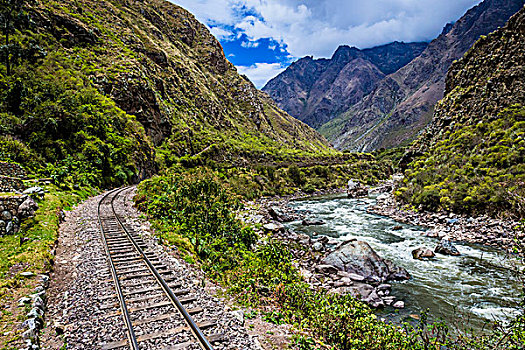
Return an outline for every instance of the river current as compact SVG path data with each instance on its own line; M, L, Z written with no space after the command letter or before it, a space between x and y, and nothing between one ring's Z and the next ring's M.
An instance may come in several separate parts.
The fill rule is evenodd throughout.
M443 319L452 325L481 329L488 322L495 320L509 321L516 313L520 298L521 287L514 271L517 261L503 252L488 247L461 243L455 243L462 256L447 256L439 254L429 260L414 260L410 252L419 247L427 247L433 251L439 240L423 235L427 229L397 222L392 219L365 212L366 208L375 203L375 198L350 199L343 195L332 195L305 199L291 202L290 206L300 212L308 213L306 217L325 220L325 225L313 226L303 226L300 221L290 223L288 227L298 232L313 235L324 235L340 239L355 238L368 242L380 256L391 260L396 264L405 268L413 277L407 282L393 282L392 294L405 301L406 309L396 310L390 307L378 311L378 315L394 321L403 321L417 318L420 313L428 309L433 320Z

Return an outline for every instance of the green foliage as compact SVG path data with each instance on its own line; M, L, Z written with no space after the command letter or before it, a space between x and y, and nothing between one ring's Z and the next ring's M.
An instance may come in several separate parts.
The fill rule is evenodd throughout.
M246 228L234 216L239 207L237 198L230 196L211 172L198 171L190 174L175 173L145 181L139 186L136 201L140 209L159 221L167 228L163 233L180 237L172 242L181 242L181 237L188 239L196 256L210 276L225 285L230 293L234 294L240 302L249 305L276 305L278 309L265 314L262 318L277 324L287 322L309 329L332 344L344 349L400 349L407 344L406 337L397 328L378 321L368 307L349 296L341 296L313 291L303 282L292 261L292 255L286 246L268 237L262 239L265 243L253 250L256 237L252 230Z
M280 167L259 165L252 168L218 168L219 176L228 184L232 191L247 199L253 199L263 196L290 195L300 191L308 194L312 194L318 191L333 189L339 189L345 187L349 179L356 179L368 184L374 184L381 180L389 177L393 169L389 162L376 160L360 154L354 154L352 159L343 164L329 165L298 166L294 163L288 167L283 165Z
M4 160L18 161L30 170L44 176L50 176L60 185L70 189L74 186L91 186L100 187L128 183L138 176L139 168L143 168L153 161L153 156L143 128L135 119L116 107L114 102L101 94L88 79L80 74L69 59L60 51L53 52L52 45L49 51L53 53L25 63L11 76L0 74L0 120L2 124L0 131L0 157ZM48 38L27 32L27 34L18 34L16 38L30 46L33 41L47 42Z
M290 348L298 350L313 350L315 345L315 341L310 337L305 336L301 335L295 335L295 333L292 337L292 346L290 346Z
M437 210L442 209L459 213L477 214L482 213L499 214L503 212L519 218L525 217L524 186L525 182L525 108L517 105L504 111L500 116L475 124L456 125L445 133L443 137L428 153L412 162L406 171L403 187L396 194L406 202L426 210Z
M0 53L5 64L7 77L11 75L11 68L13 61L17 61L18 58L24 56L22 48L16 40L14 42L10 41L11 34L14 34L16 29L20 28L20 24L25 14L25 5L31 1L28 0L0 0L0 29L5 38L5 45L0 46Z
M280 286L293 283L300 281L297 271L292 263L292 257L287 247L280 243L269 238L265 238L265 244L258 247L255 251L247 250L242 252L242 258L237 265L231 265L229 271L225 271L223 276L215 276L228 286L228 291L236 296L238 301L246 305L250 305L271 304L274 299L274 293ZM278 315L274 315L276 320L281 317Z
M24 166L38 175L51 177L60 185L71 189L74 185L102 187L119 185L150 176L158 169L180 164L185 167L210 166L220 162L230 165L260 162L280 162L317 157L330 157L338 155L317 133L280 111L231 68L226 60L221 61L222 54L211 35L184 10L174 5L163 4L155 7L160 20L153 23L144 15L149 5L137 2L107 6L99 2L78 1L2 0L0 4L0 21L4 30L0 39L10 42L0 50L0 99L0 157L18 161L24 157ZM175 47L161 62L155 59L159 47ZM187 38L185 30L189 26L194 29L195 37ZM227 67L218 76L216 67L225 62ZM137 114L138 121L119 107ZM22 156L15 150L23 150Z
M222 187L218 180L204 171L191 174L184 174L174 173L164 177L155 177L140 184L137 201L139 208L155 218L159 218L168 223L173 235L188 240L191 246L184 246L185 250L195 252L199 259L205 262L205 269L220 272L226 269L238 259L234 251L249 249L255 242L256 236L252 229L243 225L236 217L235 213L241 208L241 203L237 198L229 194ZM146 200L150 197L146 193L157 193L153 200Z
M298 186L303 185L305 181L304 180L304 176L301 172L297 166L297 165L294 164L288 168L288 176L293 182L295 184Z
M0 136L0 161L8 161L15 162L20 164L24 164L25 167L32 169L38 168L43 160L36 152L30 149L21 141L17 140L10 136Z

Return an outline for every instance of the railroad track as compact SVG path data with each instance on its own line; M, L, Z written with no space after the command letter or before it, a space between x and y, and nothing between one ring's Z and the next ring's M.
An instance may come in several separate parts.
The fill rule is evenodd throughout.
M115 312L122 315L126 327L127 339L118 339L102 346L102 350L123 349L141 350L146 349L199 349L208 350L213 349L211 344L222 340L223 334L212 334L216 321L206 320L196 323L192 316L198 316L202 320L205 309L198 307L197 298L179 282L181 277L175 276L157 256L147 248L146 244L131 227L127 227L115 209L114 203L129 187L108 192L98 204L98 218L103 241L115 287L115 293L103 297L108 302L100 308L104 310L121 310Z

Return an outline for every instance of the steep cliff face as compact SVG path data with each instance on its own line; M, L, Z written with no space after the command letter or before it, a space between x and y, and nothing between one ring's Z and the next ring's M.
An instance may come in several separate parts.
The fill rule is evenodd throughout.
M443 96L446 72L454 60L459 59L481 35L485 35L504 25L507 20L522 7L525 1L521 0L486 0L477 6L469 10L464 16L451 26L447 25L440 36L431 42L422 54L405 66L382 80L374 91L335 120L323 126L320 131L331 140L336 147L341 149L368 150L405 144L412 139L430 122L434 106Z
M109 1L81 0L73 1L58 0L31 2L26 12L31 20L20 26L19 31L13 39L28 52L37 50L40 54L20 61L12 76L8 77L2 72L2 87L20 86L14 93L17 106L9 106L12 98L0 100L2 111L18 119L6 118L2 134L13 136L48 161L58 161L71 147L75 148L75 158L84 158L83 144L77 136L81 133L92 133L88 116L99 113L107 117L107 122L119 131L124 120L129 124L129 138L139 137L149 156L137 155L135 163L147 158L145 177L154 171L153 156L161 166L171 164L181 157L199 156L221 162L240 164L261 161L277 161L294 157L315 156L334 153L324 138L311 128L280 110L271 99L238 74L235 68L225 57L221 46L204 25L200 23L186 10L164 0L115 0ZM61 130L60 115L67 115L68 106L63 97L81 96L80 87L87 89L96 97L87 113L84 101L75 100L75 123L68 129ZM54 94L55 89L39 89L43 85L64 87L60 94ZM111 120L116 113L123 118L121 122ZM102 143L106 142L109 131L105 128L103 138ZM102 102L111 104L111 111L102 107ZM45 145L60 151L40 149ZM44 120L35 120L34 114L39 114ZM40 143L35 142L35 133L39 135ZM67 139L66 146L59 142ZM41 109L46 111L44 118Z
M278 105L293 116L313 127L318 127L339 115L372 91L385 75L397 70L419 55L426 47L427 43L403 43L395 42L390 44L363 50L346 46L340 46L330 59L322 59L314 60L310 57L305 57L294 63L282 73L270 81L263 89L276 101Z
M427 129L412 146L406 157L413 159L406 172L405 185L398 194L408 202L433 209L440 208L456 211L497 213L502 211L520 217L525 217L525 186L525 7L511 18L505 27L483 37L458 61L451 66L446 81L445 97L436 106L433 121Z

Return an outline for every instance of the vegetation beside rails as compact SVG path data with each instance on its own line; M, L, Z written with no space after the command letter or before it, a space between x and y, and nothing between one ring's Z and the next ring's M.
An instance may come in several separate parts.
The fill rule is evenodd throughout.
M62 210L69 210L77 203L92 193L83 191L71 192L63 192L52 186L45 187L49 192L45 194L45 198L38 201L39 207L35 216L22 222L21 229L17 234L0 237L0 349L17 349L15 345L20 340L21 334L24 330L16 326L25 320L26 314L29 310L23 307L18 307L18 299L32 293L37 282L34 277L25 278L19 274L23 272L31 272L35 274L51 272L53 261L53 249L58 236L58 232L60 221L60 214Z
M369 307L351 297L313 290L303 280L292 260L292 256L286 245L267 236L259 237L253 229L236 218L236 213L242 206L240 199L231 185L220 173L202 169L189 172L173 171L140 183L135 200L139 208L151 218L157 232L167 244L175 246L186 260L199 265L211 279L219 283L242 305L258 308L265 314L264 319L277 324L292 324L298 333L294 338L294 347L298 349L317 349L322 348L345 349L520 349L525 345L524 317L518 317L512 327L495 326L493 331L485 335L475 335L468 333L452 334L444 323L428 323L424 316L418 325L392 325L377 319Z

